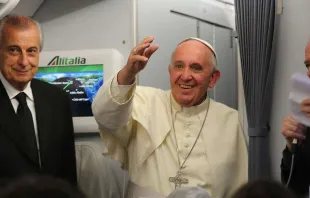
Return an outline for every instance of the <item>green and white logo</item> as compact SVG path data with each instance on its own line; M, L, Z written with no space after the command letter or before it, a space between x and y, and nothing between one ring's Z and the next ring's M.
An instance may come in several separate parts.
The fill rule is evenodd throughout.
M49 66L64 65L81 65L86 64L86 58L78 57L71 58L65 57L55 56L48 64Z

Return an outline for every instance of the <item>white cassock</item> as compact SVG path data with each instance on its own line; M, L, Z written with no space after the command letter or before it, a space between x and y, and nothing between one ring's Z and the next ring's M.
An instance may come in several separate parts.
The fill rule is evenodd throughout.
M99 125L101 136L108 149L105 155L120 161L128 171L132 181L143 187L148 187L166 196L175 189L175 183L169 181L169 177L175 177L182 163L182 177L188 179L188 183L180 186L198 186L204 189L213 197L221 198L230 196L238 187L247 182L248 176L248 156L245 138L240 126L237 111L222 104L209 99L197 106L185 108L180 106L173 98L170 91L165 91L158 89L133 85L121 86L117 84L117 76L114 76L101 87L94 100L92 107L93 113Z

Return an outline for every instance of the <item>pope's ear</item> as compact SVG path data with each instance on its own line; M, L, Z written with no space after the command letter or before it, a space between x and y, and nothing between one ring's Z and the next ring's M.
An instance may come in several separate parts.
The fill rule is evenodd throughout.
M218 70L216 70L212 73L209 84L209 88L214 88L216 84L217 80L218 81L220 77L220 71Z

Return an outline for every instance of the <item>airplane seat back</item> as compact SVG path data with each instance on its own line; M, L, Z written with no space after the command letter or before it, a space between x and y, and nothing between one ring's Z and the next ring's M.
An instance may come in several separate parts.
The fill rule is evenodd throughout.
M104 149L98 143L87 141L82 141L80 142L75 142L76 156L77 164L77 168L78 184L81 189L88 197L93 198L118 198L122 197L124 189L126 193L129 177L127 173L120 168L120 163L116 161L106 157L103 155Z

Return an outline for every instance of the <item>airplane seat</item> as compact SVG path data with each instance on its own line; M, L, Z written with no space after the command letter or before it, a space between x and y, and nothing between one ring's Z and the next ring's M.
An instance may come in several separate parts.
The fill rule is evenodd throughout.
M78 184L82 191L90 198L118 198L123 197L123 193L126 193L126 191L129 179L127 172L121 169L120 163L107 157L103 156L104 148L97 143L88 141L81 141L79 142L75 142L76 155L77 165L77 170Z

